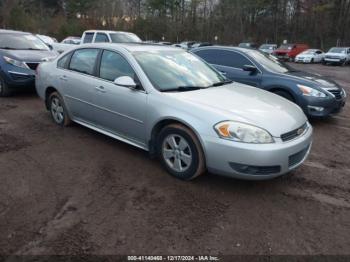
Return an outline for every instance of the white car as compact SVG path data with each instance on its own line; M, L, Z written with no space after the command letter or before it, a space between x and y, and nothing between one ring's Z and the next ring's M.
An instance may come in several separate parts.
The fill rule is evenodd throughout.
M278 45L277 47L277 44L264 44L260 46L259 49L261 51L267 54L268 54L272 55L273 51L277 49Z
M337 64L345 65L350 63L350 47L333 47L325 54L325 58L324 60L325 64L329 64L328 63L332 64L336 63Z
M309 49L301 53L296 56L295 61L297 63L318 63L322 62L325 56L325 54L322 50L318 49Z
M81 44L96 43L141 43L142 41L136 34L128 32L116 31L94 30L84 31L82 38Z

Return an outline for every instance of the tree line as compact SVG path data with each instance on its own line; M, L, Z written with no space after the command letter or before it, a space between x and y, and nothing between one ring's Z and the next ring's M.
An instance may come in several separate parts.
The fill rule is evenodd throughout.
M60 39L68 36L80 36L85 29L121 30L134 32L145 40L162 40L176 42L187 40L215 42L235 45L240 42L248 41L260 43L280 43L285 40L289 42L299 42L307 43L314 47L326 49L336 45L350 45L350 0L127 0L0 0L0 27L50 35Z

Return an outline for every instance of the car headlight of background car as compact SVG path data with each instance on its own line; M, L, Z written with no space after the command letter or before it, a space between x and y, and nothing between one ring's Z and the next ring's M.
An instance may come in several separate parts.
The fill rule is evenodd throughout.
M255 126L238 122L230 121L224 121L226 122L221 122L217 124L214 128L217 133L221 138L239 142L257 144L265 144L274 143L273 137L265 130Z
M10 58L5 56L3 57L6 62L12 65L23 68L28 69L30 68L25 64L26 63Z
M303 85L297 84L299 85L297 85L299 89L300 89L303 94L303 95L308 96L324 98L327 96L325 93L313 88Z

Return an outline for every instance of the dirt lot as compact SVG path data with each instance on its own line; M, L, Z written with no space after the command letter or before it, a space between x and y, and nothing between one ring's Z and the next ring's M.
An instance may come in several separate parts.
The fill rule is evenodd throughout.
M350 254L350 101L341 114L327 121L312 121L315 129L313 150L310 157L302 167L288 176L265 182L245 182L208 174L192 182L181 182L172 178L164 172L156 160L150 160L147 153L77 125L64 129L54 125L40 100L32 92L0 100L0 254L177 254ZM300 65L296 67L334 77L350 94L350 67L325 67L321 65Z

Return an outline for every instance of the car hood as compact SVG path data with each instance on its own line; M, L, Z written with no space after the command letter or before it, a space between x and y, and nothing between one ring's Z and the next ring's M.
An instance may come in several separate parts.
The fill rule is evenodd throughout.
M302 71L294 71L284 74L290 77L289 78L294 80L298 82L299 84L303 84L308 85L306 84L313 85L310 87L329 88L339 88L338 84L334 81L330 79L319 74L315 74Z
M311 58L315 56L314 54L301 54L297 55L297 57Z
M325 54L327 55L325 56L331 56L343 58L347 56L347 54L341 53L333 53L329 52Z
M197 106L204 107L214 113L223 118L217 121L230 120L247 123L265 129L274 137L279 137L283 134L296 129L303 125L307 120L302 110L296 105L283 98L266 91L237 83L233 83L222 87L211 88L188 92L172 93L171 95L179 99L187 101Z
M57 53L53 51L48 51L28 50L5 50L7 51L3 51L3 54L20 61L29 62L41 62L46 58L55 58L57 55Z

